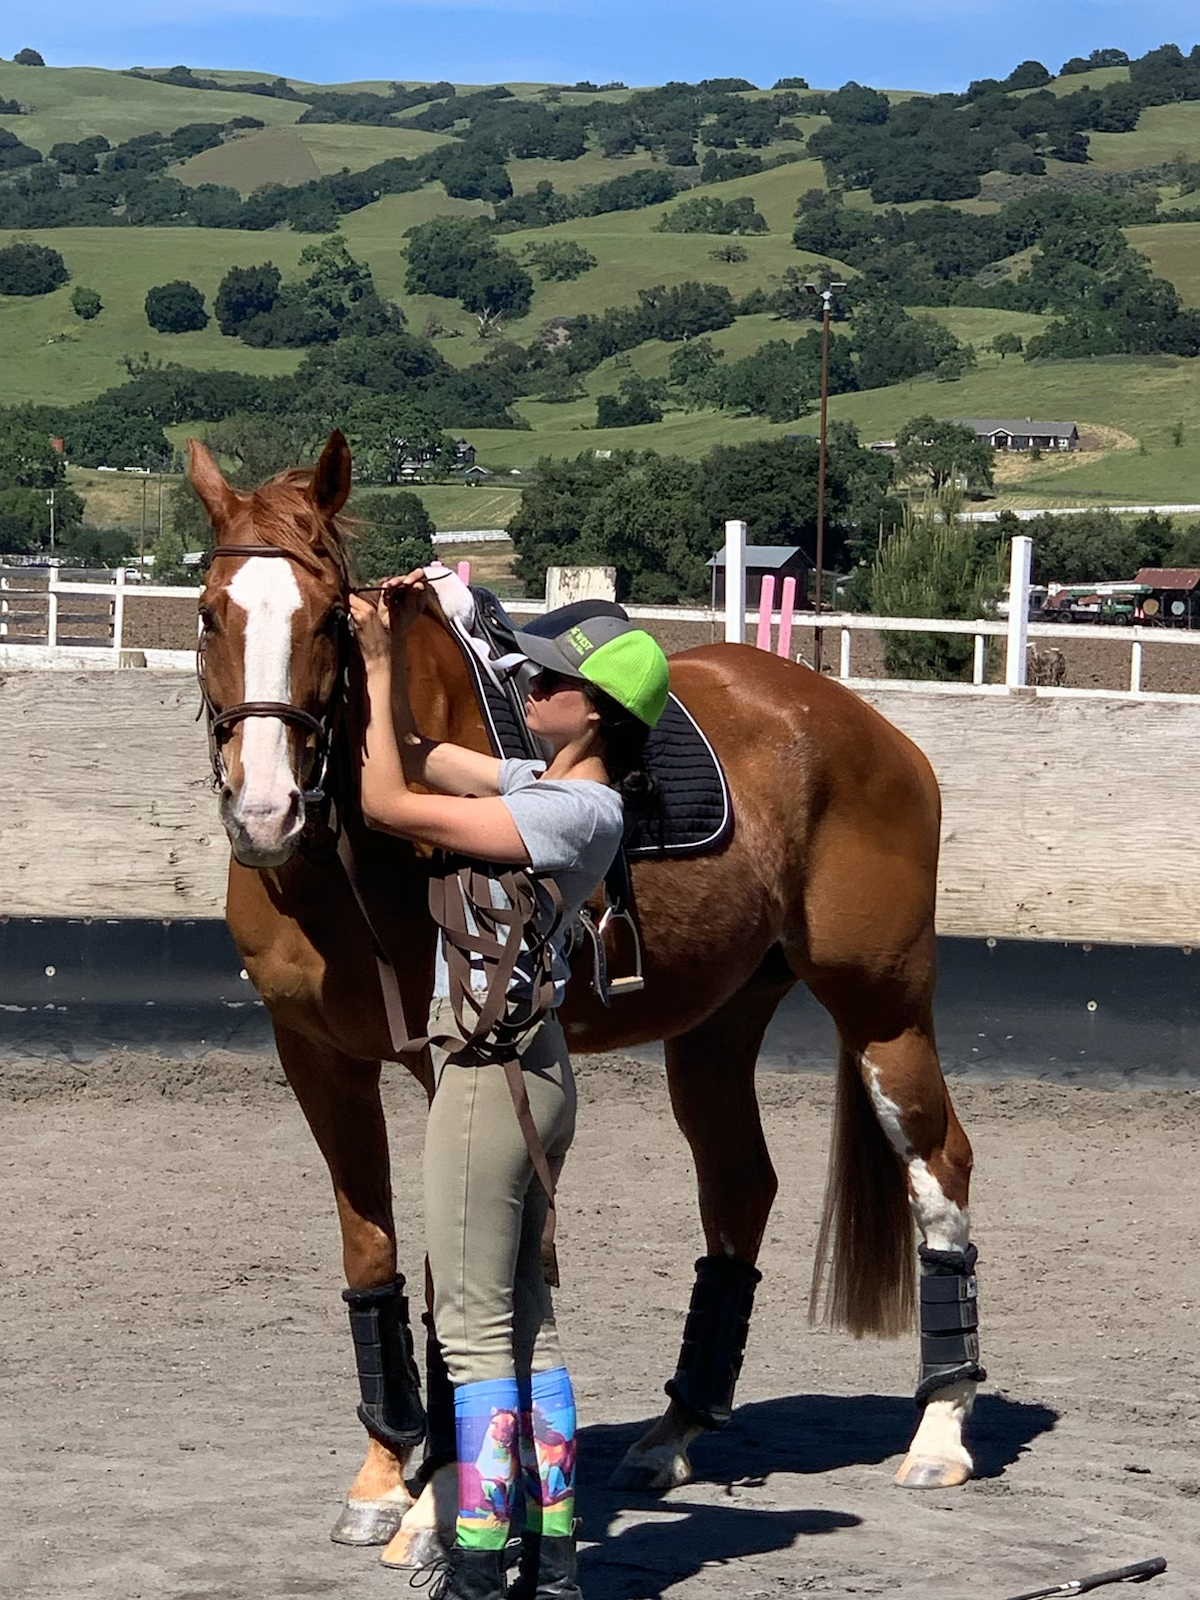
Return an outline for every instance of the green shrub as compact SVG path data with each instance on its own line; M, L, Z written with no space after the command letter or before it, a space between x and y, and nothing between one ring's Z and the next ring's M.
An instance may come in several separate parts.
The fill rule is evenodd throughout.
M69 274L62 256L58 250L29 242L16 242L0 250L0 294L30 297L50 293L68 281Z
M71 297L71 307L76 316L85 321L90 321L97 317L103 308L101 297L97 290L80 285L73 289Z
M148 323L158 332L175 334L201 330L207 326L209 319L203 296L195 286L186 280L175 280L169 283L151 288L146 295L145 312Z

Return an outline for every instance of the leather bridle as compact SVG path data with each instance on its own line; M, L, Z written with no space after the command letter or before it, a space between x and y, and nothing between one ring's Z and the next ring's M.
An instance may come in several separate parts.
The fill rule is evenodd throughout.
M318 717L286 701L245 701L220 711L214 703L207 687L205 664L207 632L202 630L197 645L196 668L202 703L198 716L205 715L214 790L218 792L228 783L221 748L230 731L239 723L250 718L264 717L275 718L315 739L309 785L300 792L305 806L319 805L324 801L333 739L343 708L349 668L350 641L349 616L343 605L335 614L337 662L334 691ZM277 557L290 560L300 560L294 553L275 545L219 545L210 553L209 562L222 557Z

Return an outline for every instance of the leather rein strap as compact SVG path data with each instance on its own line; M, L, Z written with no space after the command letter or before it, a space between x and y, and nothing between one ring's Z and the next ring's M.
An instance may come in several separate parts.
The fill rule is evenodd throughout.
M444 933L451 1005L461 1037L441 1035L430 1040L448 1051L452 1066L501 1065L532 1166L547 1195L548 1205L540 1246L545 1281L557 1288L559 1279L554 1241L556 1228L555 1181L531 1110L519 1050L553 1005L552 938L562 922L562 895L551 878L537 878L519 867L489 873L470 861L461 864L439 852L430 878L429 901L431 914ZM524 1016L510 1012L509 987L522 951L530 966L530 995ZM475 958L483 967L486 985L480 997L471 985ZM493 904L493 885L499 888L505 905Z

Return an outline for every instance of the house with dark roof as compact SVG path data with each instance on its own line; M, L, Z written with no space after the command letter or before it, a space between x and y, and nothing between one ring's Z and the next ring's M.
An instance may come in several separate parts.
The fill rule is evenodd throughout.
M776 578L775 603L779 603L783 579L789 575L796 578L796 610L810 610L812 606L807 594L807 575L813 564L801 546L765 546L747 545L745 550L746 564L746 602L748 607L757 606L760 601L763 578L769 574ZM726 548L722 548L707 564L712 573L712 603L715 608L725 605L725 589Z
M978 438L998 451L1028 451L1036 449L1048 452L1074 450L1079 447L1079 429L1075 421L1050 421L1027 418L1022 419L988 418L952 418L957 425L971 428Z

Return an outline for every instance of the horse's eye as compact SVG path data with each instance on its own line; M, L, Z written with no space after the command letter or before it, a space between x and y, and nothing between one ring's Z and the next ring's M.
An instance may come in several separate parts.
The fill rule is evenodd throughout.
M345 620L346 614L341 608L335 608L326 615L321 624L319 631L329 636L335 636Z
M200 623L206 633L214 631L217 625L217 619L214 610L208 606L201 606L199 614Z

